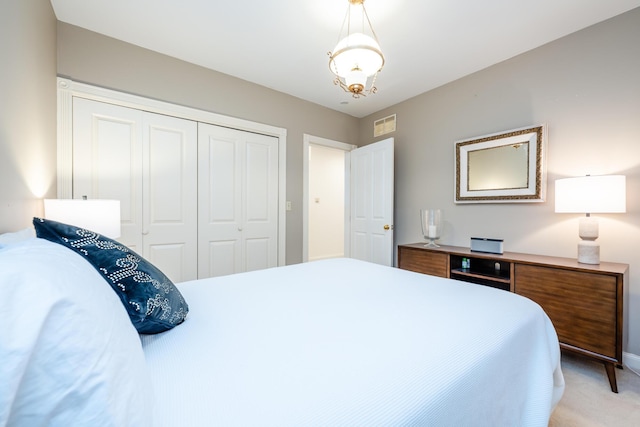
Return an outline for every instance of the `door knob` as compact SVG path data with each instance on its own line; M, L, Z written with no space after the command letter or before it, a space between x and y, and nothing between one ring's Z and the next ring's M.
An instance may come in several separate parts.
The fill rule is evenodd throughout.
M384 225L384 230L389 230L390 228L390 226L388 225Z

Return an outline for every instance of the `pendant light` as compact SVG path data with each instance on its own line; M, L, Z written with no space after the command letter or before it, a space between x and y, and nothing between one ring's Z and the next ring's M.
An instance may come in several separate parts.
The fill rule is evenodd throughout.
M339 40L332 52L329 52L329 68L335 74L334 84L339 86L355 98L376 92L375 81L385 62L379 43L364 6L364 0L348 0L349 4L345 18L338 38ZM342 37L346 29L346 36ZM364 27L368 25L368 30ZM372 35L367 35L366 31Z

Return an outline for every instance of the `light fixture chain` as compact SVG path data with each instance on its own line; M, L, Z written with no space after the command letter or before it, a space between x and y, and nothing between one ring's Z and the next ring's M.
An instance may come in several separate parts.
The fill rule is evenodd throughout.
M364 11L363 16L366 17L367 22L370 29L374 38L374 39L378 44L379 46L379 41L368 16L368 14L363 4L362 3L363 13ZM363 24L363 34L364 32L364 22Z
M340 33L339 31L338 38L336 44L339 43L343 36L345 25L346 23L347 27L347 35L350 34L350 28L349 24L350 18L350 8L348 8L342 23Z

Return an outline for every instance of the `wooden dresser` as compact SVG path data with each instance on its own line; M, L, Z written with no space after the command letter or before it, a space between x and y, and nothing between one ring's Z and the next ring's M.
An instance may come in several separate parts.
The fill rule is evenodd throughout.
M603 362L605 367L612 391L617 392L615 366L622 368L623 328L623 298L628 279L628 264L603 262L598 265L579 264L576 259L506 252L502 255L474 252L467 248L441 245L437 248L425 248L423 243L398 245L398 267L404 269L426 274L456 279L498 288L525 296L536 302L544 309L556 329L562 349L578 353Z

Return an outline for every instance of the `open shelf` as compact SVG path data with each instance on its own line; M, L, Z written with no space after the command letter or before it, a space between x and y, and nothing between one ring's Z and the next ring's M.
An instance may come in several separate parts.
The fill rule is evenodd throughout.
M511 262L497 261L494 257L493 259L475 256L467 256L451 255L450 260L450 277L456 279L496 288L508 291L511 289ZM465 258L468 262L468 268L463 267Z
M508 272L505 273L501 272L498 274L491 274L483 272L477 272L471 269L464 269L460 268L451 270L451 275L463 276L467 277L478 278L486 279L502 283L510 284L510 280Z

